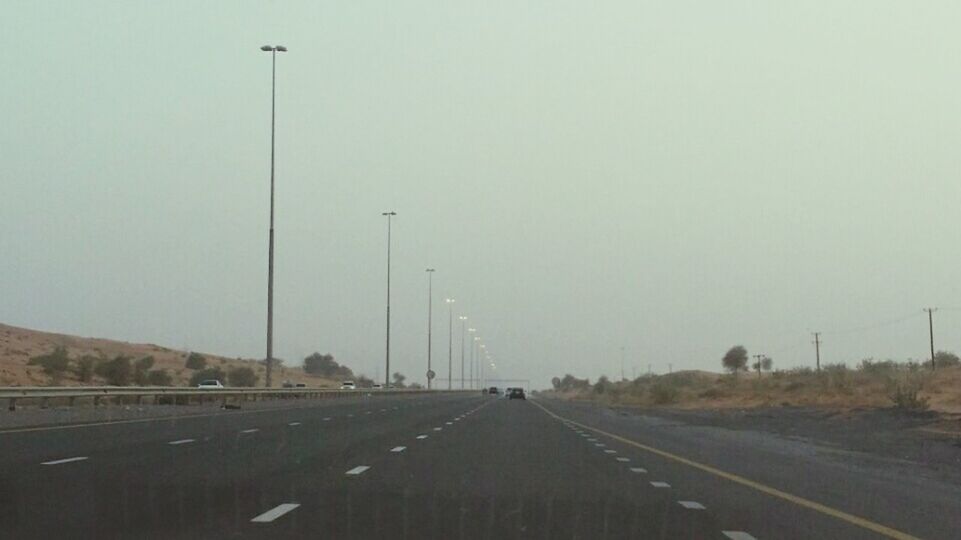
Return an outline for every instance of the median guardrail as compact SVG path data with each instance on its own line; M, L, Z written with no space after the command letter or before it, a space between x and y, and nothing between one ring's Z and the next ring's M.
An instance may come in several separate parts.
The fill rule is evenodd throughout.
M332 399L352 397L363 395L406 395L424 393L445 393L449 391L418 389L366 389L344 390L323 388L222 388L148 387L91 386L87 387L0 387L0 400L7 399L9 411L15 411L19 403L25 400L38 401L41 407L48 406L51 400L64 401L70 406L74 406L78 400L90 401L94 406L106 401L142 404L145 398L151 398L154 403L189 404L192 400L201 403L212 401L221 401L225 406L228 402L257 401L267 399Z

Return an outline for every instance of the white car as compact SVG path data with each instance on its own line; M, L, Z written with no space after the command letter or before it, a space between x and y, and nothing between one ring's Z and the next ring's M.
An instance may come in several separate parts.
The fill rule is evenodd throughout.
M356 388L354 381L344 381L341 386L340 389L347 390L355 390Z
M200 382L197 386L197 388L206 389L223 389L224 385L218 380L205 380Z

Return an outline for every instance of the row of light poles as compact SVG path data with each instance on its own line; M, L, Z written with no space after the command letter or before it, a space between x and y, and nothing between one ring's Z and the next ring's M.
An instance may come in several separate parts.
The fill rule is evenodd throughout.
M278 52L287 52L287 47L280 45L264 45L259 50L271 53L271 141L270 164L270 208L268 250L267 323L266 350L266 366L265 387L271 387L273 366L273 291L274 231L275 141L276 95L276 58ZM391 262L391 226L392 218L397 215L393 210L381 214L387 218L387 276L386 301L385 388L390 386L390 284ZM428 268L428 320L427 385L430 390L435 374L432 369L432 276L436 269ZM446 298L449 310L448 390L453 388L453 310L454 298ZM464 346L467 316L458 316L461 323L461 389L465 388L465 357ZM486 356L485 346L479 337L472 336L471 350L470 380L472 389L475 378L474 369L474 353L476 344ZM479 375L483 378L483 363L480 364ZM472 335L476 330L470 327L469 331ZM488 355L485 360L491 361Z

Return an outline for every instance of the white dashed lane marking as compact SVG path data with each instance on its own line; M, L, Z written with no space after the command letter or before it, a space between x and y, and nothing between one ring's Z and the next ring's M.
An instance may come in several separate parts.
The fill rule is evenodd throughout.
M399 446L392 448L390 451L394 453L398 453L402 452L407 448L404 446Z
M369 466L365 466L361 465L349 470L344 474L349 475L359 475L370 469L370 467Z
M756 540L756 538L749 534L745 532L741 531L721 531L725 536L732 540Z
M616 457L617 461L622 462L629 462L630 460L629 458L623 457Z
M72 457L68 458L50 461L40 463L43 465L56 465L74 462L86 460L89 458L87 457Z
M265 523L269 523L300 506L299 504L293 503L284 503L253 518L250 522Z
M659 488L668 488L671 486L667 483L662 481L653 481L649 483L654 487Z
M241 433L251 433L258 432L259 430L259 428L249 428L251 429L242 430Z
M702 510L706 508L700 503L695 501L678 501L679 504L685 508L689 509L693 509Z
M291 422L287 425L292 426L298 426L302 424L299 422Z
M432 429L435 431L441 431L442 429L442 427L436 427Z
M332 419L329 417L325 417L324 419L323 417L323 421L329 421Z
M416 439L424 439L428 438L428 435L424 434L423 434L416 436Z
M176 440L168 442L169 445L179 445L191 443L195 441L195 439L183 439L179 440Z
M646 469L637 467L633 467L629 469L632 471L630 472L637 473L645 473L647 472Z
M614 450L608 449L603 451L606 453L609 454L614 454L617 452Z

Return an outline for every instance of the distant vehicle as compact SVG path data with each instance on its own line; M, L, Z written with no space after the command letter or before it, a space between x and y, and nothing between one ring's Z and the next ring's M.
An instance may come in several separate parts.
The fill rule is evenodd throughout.
M355 390L356 388L354 381L343 381L342 385L341 385L340 389L349 390Z
M202 380L197 386L197 388L206 389L223 389L224 385L218 380Z
M372 387L372 389L383 389L383 385L381 384L374 384Z
M496 387L490 387L488 391L488 393L493 395L497 395L500 393L498 388Z
M508 398L512 400L515 399L519 399L526 400L525 392L523 388L511 388Z
M296 383L295 387L300 388L306 388L306 384L304 383Z
M284 381L282 385L283 388L293 388L294 386L294 385L291 381L287 380L289 381Z

